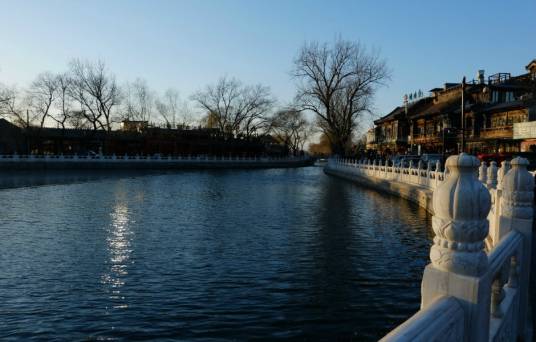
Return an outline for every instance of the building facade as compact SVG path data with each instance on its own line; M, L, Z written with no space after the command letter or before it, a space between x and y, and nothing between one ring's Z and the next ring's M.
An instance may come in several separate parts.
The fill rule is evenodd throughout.
M373 146L381 155L434 153L447 154L458 153L462 150L475 154L506 153L536 151L536 60L532 60L526 67L527 73L517 76L506 73L493 74L486 79L482 70L478 74L477 79L466 83L446 83L443 87L431 89L430 95L409 102L406 97L403 106L397 107L390 113L374 122L374 139L367 146ZM463 122L462 119L462 96L463 98Z

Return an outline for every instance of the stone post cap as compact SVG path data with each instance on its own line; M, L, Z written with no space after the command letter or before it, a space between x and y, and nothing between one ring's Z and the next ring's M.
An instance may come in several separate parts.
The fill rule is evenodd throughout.
M460 153L462 154L450 156L447 160L445 165L452 169L450 170L459 169L468 169L466 168L473 169L479 166L480 165L480 161L475 157L465 153Z
M534 195L534 176L526 170L529 163L527 159L519 157L515 157L511 162L511 169L504 175L503 182L503 192L504 204L503 213L507 216L522 218L532 218L532 206Z
M484 241L489 231L487 218L491 205L491 197L489 192L483 184L475 177L475 173L480 163L476 157L463 153L458 155L449 157L445 163L450 172L450 176L434 191L433 198L434 216L432 220L433 229L435 233L434 244L430 253L430 259L437 268L450 272L466 275L481 275L487 267L487 257L484 251Z
M512 167L521 166L525 166L525 167L529 165L529 161L525 158L519 157L514 157L510 163Z

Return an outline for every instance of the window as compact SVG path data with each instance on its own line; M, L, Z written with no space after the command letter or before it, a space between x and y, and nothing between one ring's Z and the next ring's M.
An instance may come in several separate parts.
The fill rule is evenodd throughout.
M418 130L418 131L420 135L424 135L425 131L425 128L422 126L420 126Z

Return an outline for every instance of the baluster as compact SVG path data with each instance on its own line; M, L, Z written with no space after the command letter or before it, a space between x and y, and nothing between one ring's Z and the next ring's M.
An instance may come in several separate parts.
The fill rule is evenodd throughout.
M501 275L502 274L498 273L492 283L491 304L491 315L495 318L501 318L503 315L500 305L504 297L504 293L503 286L501 279Z
M436 163L434 175L434 188L437 188L439 184L440 178L439 180L441 173L440 169L441 167L441 163L438 159L436 162Z
M498 170L497 167L497 163L494 161L490 162L490 166L487 170L487 181L486 186L487 184L488 189L495 189L497 186L497 174Z
M443 181L433 193L433 212L432 225L435 235L430 252L431 264L425 267L421 288L421 309L425 309L435 302L439 296L453 296L461 301L464 312L465 322L464 341L487 341L489 337L489 312L491 297L491 283L486 274L488 270L488 257L484 250L484 240L488 234L488 224L487 217L491 204L489 191L474 176L480 162L474 157L463 153L448 158L446 168L451 172L448 178Z
M510 260L510 264L509 275L507 286L510 288L517 288L518 286L518 269L517 256L513 255Z
M500 168L498 173L497 180L498 184L497 185L497 189L502 190L503 188L503 180L506 175L510 169L510 162L505 160L501 164L501 168Z
M533 216L534 180L534 176L527 171L528 162L525 158L513 158L511 164L512 168L503 178L501 183L502 187L500 210L499 230L500 234L504 234L509 231L514 230L523 235L522 250L519 260L516 260L516 264L519 264L519 295L518 330L521 334L525 332L525 324L527 320L529 277L530 273Z
M487 167L485 161L482 161L480 166L479 169L479 175L478 177L480 181L484 184L488 183L487 182Z

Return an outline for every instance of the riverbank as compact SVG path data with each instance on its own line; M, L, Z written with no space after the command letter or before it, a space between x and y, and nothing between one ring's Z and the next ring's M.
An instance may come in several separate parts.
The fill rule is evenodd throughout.
M411 184L407 184L391 180L389 180L367 176L362 176L354 172L346 172L342 169L334 167L328 163L324 168L324 172L329 175L346 179L364 186L381 192L385 192L408 200L417 204L433 215L432 199L433 191L427 188L421 187Z
M290 168L310 166L314 164L314 159L307 157L269 158L220 157L200 156L177 156L173 157L149 156L77 156L49 155L43 156L31 155L27 156L11 155L2 155L0 159L0 171L23 170L88 170L97 169L112 170L116 169L121 170L144 169L148 170L171 169L234 169L283 168Z

